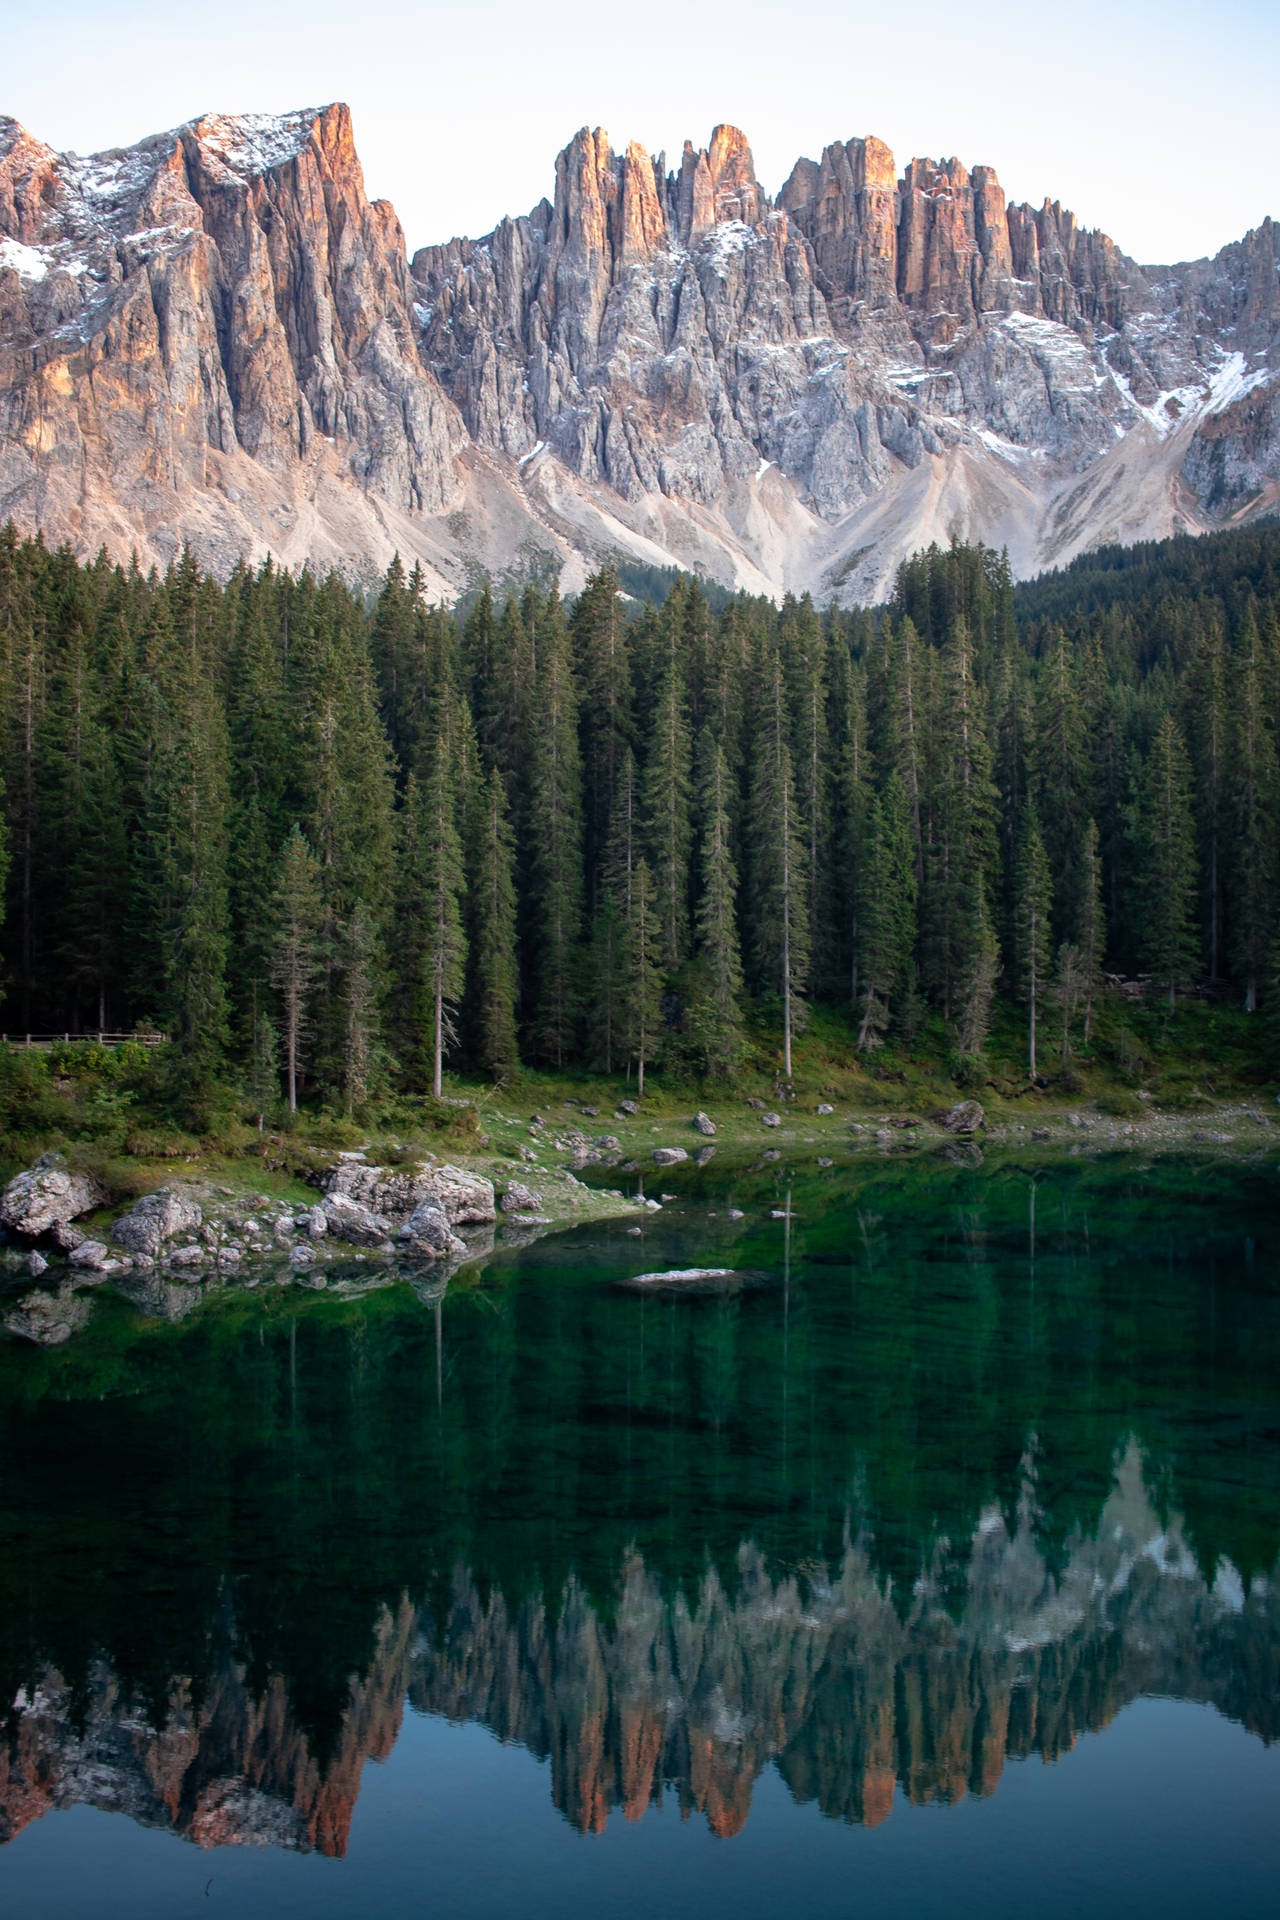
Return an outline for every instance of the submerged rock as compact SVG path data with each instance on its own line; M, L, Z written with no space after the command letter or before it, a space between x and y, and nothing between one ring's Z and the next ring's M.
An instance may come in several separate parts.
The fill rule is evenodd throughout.
M660 1166L674 1165L686 1161L689 1157L685 1148L675 1147L660 1147L654 1149L651 1156L653 1163Z
M675 1292L715 1292L732 1291L767 1283L769 1276L763 1272L722 1268L700 1267L696 1268L665 1270L624 1277L619 1284L630 1289L649 1290L669 1290Z

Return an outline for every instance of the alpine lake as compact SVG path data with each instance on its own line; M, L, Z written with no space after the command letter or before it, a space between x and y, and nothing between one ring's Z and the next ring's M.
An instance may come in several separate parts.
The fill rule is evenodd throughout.
M16 1916L757 1915L1275 1915L1280 1881L1280 1167L1265 1157L1022 1157L954 1151L714 1160L645 1177L666 1199L635 1238L624 1219L580 1226L461 1267L444 1287L406 1275L375 1287L223 1286L183 1318L99 1287L87 1323L58 1348L0 1335L0 1911ZM714 1280L628 1285L640 1273L727 1268Z

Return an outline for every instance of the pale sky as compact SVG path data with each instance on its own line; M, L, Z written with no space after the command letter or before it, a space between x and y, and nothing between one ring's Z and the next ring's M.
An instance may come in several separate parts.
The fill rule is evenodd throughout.
M469 6L387 0L214 0L213 6L156 0L0 0L0 106L53 146L83 153L130 142L208 111L277 111L347 100L370 193L393 201L412 248L459 233L478 235L552 191L555 155L580 125L605 126L619 151L632 139L677 159L684 137L705 145L714 124L728 120L748 133L763 186L775 194L800 154L817 158L828 141L874 132L892 147L900 169L913 154L994 165L1011 200L1058 199L1144 264L1209 254L1280 210L1280 0L1218 0L1216 5L1089 0L1054 8L997 0L975 7L918 0L912 5L742 0L731 6L609 6L598 0L477 0Z

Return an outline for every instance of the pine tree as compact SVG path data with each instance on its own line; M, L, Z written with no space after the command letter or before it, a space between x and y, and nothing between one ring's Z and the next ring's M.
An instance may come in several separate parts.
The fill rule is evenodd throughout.
M863 985L862 1013L857 1044L863 1052L879 1046L906 977L915 937L916 883L910 814L900 775L894 768L883 793L872 805L860 925L860 973Z
M960 950L960 968L958 986L957 1045L962 1060L974 1061L983 1054L989 1029L992 1005L999 964L999 948L991 923L981 880L976 875L970 884L970 897L963 905L964 943Z
M847 641L839 634L832 636L829 706L831 711L830 732L836 751L832 845L834 852L830 896L834 921L832 988L853 1008L859 1004L860 918L867 893L867 866L873 797L872 762L868 742L865 672L853 669Z
M491 770L480 789L471 839L474 882L470 890L472 921L471 955L475 985L473 996L476 1049L481 1066L496 1080L507 1079L519 1069L516 1022L517 973L514 841L502 779L495 768Z
M1084 821L1089 812L1088 759L1085 749L1085 722L1066 636L1060 627L1055 634L1037 684L1033 758L1039 830L1044 845L1053 899L1060 909L1075 896L1076 884L1074 861L1079 852Z
M689 950L689 880L693 833L691 814L691 745L683 677L679 666L673 659L662 676L653 710L643 786L646 839L663 968L670 976L683 964Z
M1226 688L1226 658L1221 626L1217 619L1208 616L1198 638L1198 650L1183 683L1184 730L1192 752L1195 804L1207 905L1209 976L1211 984L1218 984L1224 959L1223 931L1226 877L1228 723Z
M274 932L271 965L271 982L280 995L285 1049L287 1096L290 1113L296 1111L301 1041L307 1027L308 1003L318 972L317 938L323 912L318 865L301 831L295 823L281 855L270 917Z
M929 847L920 899L926 982L947 1020L953 1017L958 994L969 1001L976 980L984 976L988 942L994 939L990 908L998 866L997 802L983 717L981 694L974 677L972 646L963 620L956 625L944 649L934 732L937 758L929 812ZM961 1025L973 1024L962 1014Z
M776 654L766 668L761 705L761 717L755 745L751 803L751 836L756 972L761 989L778 993L782 1008L784 1075L792 1077L792 1035L803 1026L809 961L808 894L802 829L796 802L779 663Z
M1192 979L1197 962L1194 911L1197 877L1194 824L1190 796L1190 769L1182 736L1171 714L1166 714L1153 742L1142 774L1137 823L1141 953L1152 978L1166 988L1170 1012L1174 1009L1177 988Z
M1259 986L1280 908L1280 833L1276 824L1280 805L1280 781L1275 742L1266 723L1265 683L1266 673L1256 617L1251 607L1245 615L1237 653L1230 736L1231 910L1231 946L1234 971L1243 988L1245 1011L1256 1011Z
M467 949L462 918L462 900L465 888L461 840L455 815L454 786L446 742L441 740L433 757L417 804L420 808L419 850L423 865L421 881L425 908L422 961L431 1017L432 1093L438 1100L442 1094L442 1065L445 1048L457 1040L452 1020L464 987Z
M278 1047L278 1034L267 1014L262 1012L254 1025L251 1061L250 1091L252 1102L258 1118L258 1130L262 1132L265 1116L279 1098Z
M1028 806L1024 816L1019 848L1014 903L1014 968L1016 985L1028 1008L1028 1071L1034 1080L1037 1070L1037 1015L1049 982L1050 925L1052 908L1052 886L1049 865L1034 808Z
M358 903L345 929L340 952L342 978L343 1045L341 1082L346 1115L350 1118L365 1105L372 1090L376 1068L378 991L377 978L379 946L369 913Z
M569 641L558 599L553 596L538 622L537 718L532 749L529 816L535 992L531 1039L538 1054L559 1068L572 1049L577 1013L577 980L582 888L582 819L576 697L572 678Z
M1094 1000L1101 984L1106 932L1102 888L1102 865L1098 827L1090 818L1086 823L1080 856L1077 865L1077 897L1073 931L1073 947L1078 956L1083 1012L1083 1039L1086 1046L1090 1043Z
M589 909L593 914L600 900L610 811L622 758L633 740L631 669L628 633L616 570L608 565L587 581L570 620L578 687L584 816L584 858Z
M646 1067L657 1055L662 1028L661 1007L662 976L659 931L654 910L652 888L647 864L643 857L638 860L633 873L630 908L627 919L624 971L627 991L626 1028L628 1051L637 1064L637 1095L643 1098Z
M699 794L700 834L700 888L695 919L699 981L689 1019L690 1030L710 1074L730 1074L743 1053L743 1034L740 998L743 982L736 921L737 874L730 843L729 776L723 750L715 740L707 739L703 746L704 768Z

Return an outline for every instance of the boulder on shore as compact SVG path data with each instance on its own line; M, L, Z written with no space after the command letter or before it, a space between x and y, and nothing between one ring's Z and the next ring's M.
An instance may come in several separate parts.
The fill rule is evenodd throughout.
M985 1121L984 1109L978 1101L970 1099L957 1103L943 1117L941 1124L947 1132L959 1135L971 1134L984 1125Z
M436 1259L448 1256L460 1256L467 1252L467 1244L452 1232L448 1218L443 1209L428 1201L422 1201L400 1230L398 1238L403 1251L409 1258Z
M9 1182L0 1198L0 1223L26 1240L34 1240L53 1233L77 1216L104 1204L106 1196L93 1180L85 1175L70 1172L63 1157L54 1152L41 1156L30 1169L17 1175Z
M707 1137L714 1137L717 1131L716 1125L704 1111L699 1110L695 1116L692 1123L694 1128L698 1133Z
M130 1251L146 1255L153 1259L160 1255L169 1241L181 1234L188 1235L197 1231L203 1223L202 1210L196 1202L176 1189L162 1188L141 1198L132 1209L113 1224L110 1230L112 1240Z
M389 1242L394 1230L392 1221L344 1193L327 1194L323 1207L328 1234L357 1246L384 1248Z
M451 1226L492 1223L497 1215L492 1181L449 1164L438 1166L423 1164L402 1169L385 1168L346 1161L333 1170L324 1183L328 1197L345 1197L387 1218L395 1225L405 1223L424 1202L445 1212Z
M537 1213L541 1211L543 1203L540 1195L520 1182L513 1181L508 1183L501 1200L501 1209L504 1214Z

